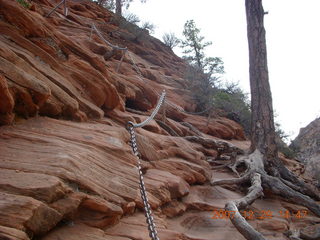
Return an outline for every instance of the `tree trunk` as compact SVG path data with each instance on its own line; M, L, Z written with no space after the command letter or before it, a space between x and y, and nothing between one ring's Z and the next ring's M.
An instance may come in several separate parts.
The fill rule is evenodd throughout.
M118 16L122 16L122 0L116 0L116 15Z
M263 195L263 189L268 190L275 194L279 195L291 202L299 204L306 207L316 215L320 217L320 205L307 195L319 199L319 192L308 186L287 169L278 157L278 151L275 139L276 134L274 125L272 101L271 93L268 76L265 30L263 25L264 11L262 5L262 0L245 0L247 21L247 29L249 48L250 76L252 119L251 153L247 156L237 158L231 169L237 173L236 167L241 163L245 163L246 169L243 176L238 179L228 179L212 181L210 185L234 184L238 184L246 182L251 179L251 186L247 194L244 198L234 201L228 202L225 206L226 211L235 212L235 218L231 218L232 223L247 240L266 240L263 236L249 225L247 221L240 215L239 210L246 207L251 204L254 200Z
M251 132L251 149L252 153L256 148L261 152L264 157L263 160L265 166L265 170L272 175L278 175L274 172L279 161L277 153L278 151L275 139L275 131L273 115L272 97L269 82L267 60L267 55L264 22L264 11L262 5L262 0L246 0L247 31L249 47L250 77L252 121Z

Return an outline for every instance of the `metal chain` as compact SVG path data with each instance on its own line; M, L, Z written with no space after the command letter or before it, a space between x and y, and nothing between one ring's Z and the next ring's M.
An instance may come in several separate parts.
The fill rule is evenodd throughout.
M130 121L128 124L128 130L130 134L130 140L132 149L135 156L137 156L137 164L139 176L139 186L140 190L141 198L143 202L144 206L146 220L147 226L148 224L149 235L152 240L159 240L158 236L157 235L156 227L154 221L154 219L152 215L152 211L149 203L145 186L143 178L143 174L141 168L140 154L138 151L138 147L136 142L136 138L135 134L134 127Z
M125 50L126 52L127 48L124 48L114 45L108 41L103 37L101 33L97 28L94 23L92 23L92 27L90 37L91 40L91 36L94 29L95 31L101 39L102 40L108 45L114 49L121 50Z
M142 127L149 123L150 121L154 119L155 115L157 114L163 103L165 99L166 92L164 91L163 90L161 97L160 97L157 105L151 115L144 121L138 124L134 124L133 122L129 121L127 125L127 130L129 131L130 137L130 141L133 152L136 157L137 155L137 165L139 176L139 186L140 190L141 198L143 202L145 212L146 222L148 226L149 234L151 240L160 240L157 235L156 227L154 221L154 219L152 215L152 212L148 199L142 172L140 157L141 155L138 150L137 142L135 133L134 128L137 128Z
M135 128L143 127L148 124L151 120L153 120L155 116L158 112L164 101L166 93L164 89L160 97L157 105L154 110L151 114L147 119L140 123L136 124L130 121L129 120L128 125L132 125Z

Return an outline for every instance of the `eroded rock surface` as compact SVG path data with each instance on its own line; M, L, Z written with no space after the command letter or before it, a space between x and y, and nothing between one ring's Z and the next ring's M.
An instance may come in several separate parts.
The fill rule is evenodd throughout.
M299 134L296 139L292 142L291 147L297 152L297 156L298 160L305 164L305 176L311 177L317 180L319 187L320 185L320 118L317 118L309 124L305 128L301 128Z
M139 191L136 159L129 145L130 137L125 127L128 121L140 122L150 115L163 89L167 91L165 110L161 109L155 120L143 128L136 130L138 145L142 160L142 166L150 204L153 210L160 239L202 240L213 239L244 239L227 219L212 219L212 210L223 208L226 201L240 197L244 194L239 188L210 187L208 183L213 178L235 177L229 173L212 171L210 162L243 153L247 145L241 125L224 118L213 118L208 122L207 117L187 114L184 109L191 111L196 108L184 79L185 63L163 44L135 26L118 19L110 12L89 1L67 1L69 12L66 18L61 7L49 18L44 17L59 1L33 0L29 9L12 0L0 0L0 126L0 153L0 239L19 240L39 239L44 240L88 240L92 239L127 240L149 240ZM276 219L267 222L252 220L253 224L275 239L283 239L280 231L288 229L289 223ZM118 72L117 70L123 53L107 45L95 32L91 35L92 22L96 25L104 38L116 45L128 48ZM303 227L317 222L317 218L310 217L298 226Z

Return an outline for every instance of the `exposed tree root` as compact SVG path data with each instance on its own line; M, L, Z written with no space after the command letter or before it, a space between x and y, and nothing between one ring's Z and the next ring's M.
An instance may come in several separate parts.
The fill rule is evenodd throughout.
M189 136L185 137L185 139L191 142L194 142L200 144L204 147L218 150L221 153L232 153L243 154L244 152L243 150L237 147L230 143L224 141L211 139L197 136Z
M267 189L293 203L298 203L303 206L306 207L316 215L320 217L320 205L308 196L300 192L301 188L294 183L290 181L269 175L264 169L262 154L257 150L253 152L253 153L246 157L238 158L234 165L234 168L237 173L236 168L240 163L244 163L247 168L242 177L230 179L217 180L211 182L211 186L220 185L228 185L245 183L251 180L251 186L246 196L238 200L228 202L225 206L225 210L235 212L234 217L230 218L233 224L244 237L249 240L261 240L265 239L262 234L257 231L247 222L245 218L241 216L239 210L247 207L254 202L254 200L263 195L263 189ZM300 239L297 234L290 235L291 239Z
M235 212L235 214L231 221L233 224L237 229L246 239L253 240L265 240L265 239L262 234L255 230L246 220L239 212L234 202L228 202L225 207L226 210Z
M248 172L252 171L257 170L258 172L263 170L264 169L262 157L263 157L261 153L257 150L248 156L244 156L236 158L236 160L232 166L230 166L230 169L239 176L241 176L240 175L237 170L237 167L242 164L243 164L246 166L246 170L245 174Z
M263 187L270 190L275 194L279 195L293 203L297 203L301 205L306 207L316 215L320 218L320 205L318 204L312 199L308 196L296 191L289 187L280 180L279 178L264 174L262 177Z
M224 185L239 184L246 182L250 180L250 175L248 174L245 175L239 178L228 179L224 179L213 181L210 183L212 186L220 185Z
M288 184L289 187L293 188L297 191L301 192L301 193L309 196L317 200L320 200L320 195L319 191L315 188L306 184L306 183L301 180L286 168L284 167L283 166L280 170L280 174L282 179L286 181L283 182L286 184ZM289 184L292 183L294 184L294 187Z
M285 235L287 235L290 240L302 240L300 237L300 230L292 230L288 231Z
M195 134L196 135L202 137L203 135L201 131L200 131L195 127L191 124L187 122L180 122L180 124L190 129L190 131L194 132Z
M235 212L235 213L234 217L230 218L233 224L238 230L246 239L255 240L265 240L265 239L262 234L255 230L245 219L239 212L240 209L244 209L245 208L254 202L254 200L261 196L263 196L263 190L261 185L261 181L260 174L258 173L254 173L249 175L251 175L252 176L247 175L244 177L248 177L251 178L251 184L252 184L247 195L244 197L238 200L228 202L225 206L225 210ZM245 181L245 178L243 178L242 181Z

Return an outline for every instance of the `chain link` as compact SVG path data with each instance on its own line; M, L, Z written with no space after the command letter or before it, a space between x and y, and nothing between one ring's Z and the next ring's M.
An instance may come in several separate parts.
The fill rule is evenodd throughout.
M147 226L148 224L149 237L153 240L159 240L155 225L153 215L152 217L152 212L151 207L149 203L145 186L143 176L141 165L140 157L140 153L139 153L135 134L134 127L131 122L129 122L127 127L130 134L130 140L132 149L135 156L137 156L137 165L139 176L139 186L140 190L141 198L143 202L146 220Z
M139 186L140 190L141 198L143 202L146 220L146 222L148 226L149 235L151 239L152 240L159 240L157 233L151 208L149 203L145 186L143 176L141 165L141 155L138 150L137 142L135 133L134 128L137 128L142 127L149 123L152 119L153 120L156 115L164 102L166 93L167 92L163 91L158 101L157 105L151 115L144 121L138 124L134 124L133 122L129 121L127 125L127 130L129 131L130 137L130 141L133 152L136 157L137 155L137 165L139 177Z
M164 89L160 97L157 105L152 113L147 119L142 122L138 124L134 124L133 122L129 121L128 124L133 126L134 128L138 128L143 127L148 124L151 120L153 120L155 116L158 112L163 103L164 102L166 93Z
M94 29L95 31L101 39L102 40L108 45L114 49L121 50L125 50L126 52L127 48L124 48L114 45L108 41L103 37L101 33L97 28L93 22L92 25L92 26L90 38L91 38L91 36Z

